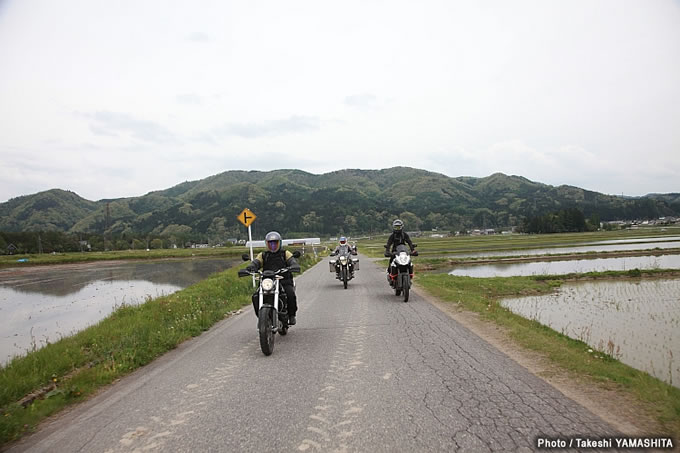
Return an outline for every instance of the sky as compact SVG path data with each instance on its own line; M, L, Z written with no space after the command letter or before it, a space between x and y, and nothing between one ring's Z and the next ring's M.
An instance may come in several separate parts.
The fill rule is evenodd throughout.
M566 184L608 194L632 196L680 191L680 0L498 0L346 1L295 0L209 1L141 0L0 0L0 202L54 188L69 190L89 200L138 196L230 170L267 170L294 168L317 174L348 168L375 169L406 166L457 176L483 177L500 172L555 186Z

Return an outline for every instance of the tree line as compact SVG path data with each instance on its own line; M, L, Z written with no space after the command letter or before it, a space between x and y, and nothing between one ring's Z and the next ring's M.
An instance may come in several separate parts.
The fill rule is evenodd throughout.
M168 237L152 236L141 234L137 235L123 234L108 234L104 235L98 234L69 233L54 231L42 231L38 232L0 232L0 254L30 254L78 252L122 250L158 249L178 247L183 247L196 242L194 241L178 244L174 238Z
M525 233L539 234L595 231L600 227L600 220L598 215L594 214L588 219L586 219L584 213L577 208L568 208L557 211L540 215L525 218L519 230Z

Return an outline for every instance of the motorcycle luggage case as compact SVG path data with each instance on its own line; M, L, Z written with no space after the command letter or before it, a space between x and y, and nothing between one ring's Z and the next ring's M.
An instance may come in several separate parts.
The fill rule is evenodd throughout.
M359 270L360 268L359 263L359 259L357 258L352 258L353 266L354 266L354 270Z
M330 259L329 264L329 270L330 272L334 272L336 271L335 266L336 260L334 259Z

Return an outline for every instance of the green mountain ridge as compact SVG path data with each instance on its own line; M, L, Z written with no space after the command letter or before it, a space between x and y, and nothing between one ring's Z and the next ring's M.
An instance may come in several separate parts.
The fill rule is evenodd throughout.
M138 234L209 238L245 237L245 229L236 219L236 215L246 206L257 215L252 234L259 236L274 228L286 234L354 234L387 231L393 218L402 217L409 230L438 228L452 230L517 226L526 218L568 208L579 208L587 218L595 216L603 220L650 218L680 215L680 194L652 194L642 197L627 198L603 194L565 185L556 187L529 180L523 177L498 173L482 178L464 176L455 178L433 172L406 167L394 167L380 170L345 169L319 175L293 169L267 171L228 171L195 181L186 181L170 188L135 197L89 201L72 192L55 189L16 198L0 204L0 231L60 231L85 233Z

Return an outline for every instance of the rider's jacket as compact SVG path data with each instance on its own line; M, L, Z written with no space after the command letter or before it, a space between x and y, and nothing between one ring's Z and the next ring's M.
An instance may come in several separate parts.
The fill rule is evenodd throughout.
M337 246L333 253L335 255L348 255L352 253L352 248L348 245L346 244L342 245L342 244Z
M413 250L413 244L409 236L406 232L402 230L402 231L393 232L389 237L386 246L387 250L391 248L392 253L395 251L397 246L403 244L408 243L411 250Z
M260 252L252 262L258 270L261 265L264 270L277 270L285 267L289 267L293 270L297 269L299 272L299 265L291 252L283 249L276 252ZM281 275L284 277L284 282L293 282L292 273L289 271Z

